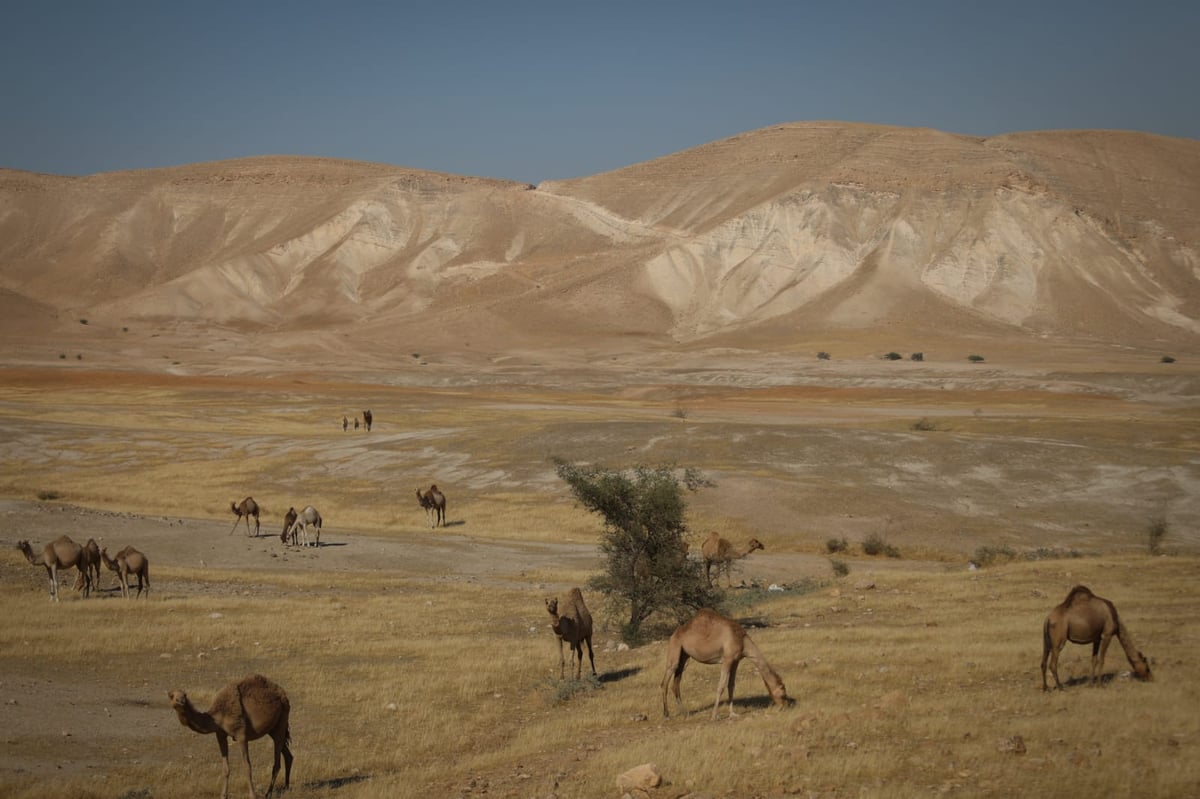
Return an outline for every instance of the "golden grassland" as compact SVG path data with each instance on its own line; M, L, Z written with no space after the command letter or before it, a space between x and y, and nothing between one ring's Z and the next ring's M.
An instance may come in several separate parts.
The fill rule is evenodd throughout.
M446 586L377 576L327 575L224 573L221 594L198 592L188 569L160 569L150 601L74 599L50 607L33 571L9 550L0 592L7 611L0 623L0 668L8 702L49 702L41 734L6 732L4 758L44 766L6 771L0 792L9 797L196 796L216 793L220 771L215 742L180 727L166 703L166 691L182 686L202 708L226 680L257 670L284 684L293 702L294 795L343 797L410 796L615 796L615 775L641 762L657 763L668 783L654 795L679 796L692 791L718 796L1096 795L1189 796L1200 782L1199 637L1194 624L1196 559L1189 557L1123 557L1013 564L994 569L889 574L868 588L851 575L807 593L760 594L736 611L797 700L790 710L773 710L750 662L739 673L736 719L709 720L718 669L692 664L683 681L686 717L661 718L660 698L664 642L616 652L611 620L601 618L595 640L600 680L566 685L557 679L557 653L537 587ZM1090 649L1070 645L1060 665L1067 690L1046 695L1039 689L1040 627L1046 612L1078 581L1113 599L1155 669L1152 683L1134 681L1118 645L1111 647L1102 686L1086 685ZM270 743L251 745L260 790L269 776ZM234 762L234 790L244 790L241 765ZM84 770L69 765L80 759L101 764ZM1026 751L1010 751L1019 735Z
M1195 573L1200 410L1184 401L1136 401L1118 392L790 389L667 387L587 392L531 387L416 389L300 381L10 372L0 376L0 498L32 500L47 492L79 507L212 522L218 544L231 546L229 502L251 493L264 506L263 531L274 534L288 505L317 504L326 520L325 541L347 531L379 535L400 544L429 530L413 492L436 481L449 498L447 534L488 542L596 543L597 521L575 506L553 469L552 457L618 466L673 462L702 469L716 484L689 497L690 527L764 540L763 566L786 554L823 555L827 539L883 534L905 557L887 564L846 553L849 575L835 580L824 566L813 591L732 591L732 608L786 681L796 705L773 711L750 663L738 675L738 718L709 721L718 670L693 664L683 680L687 717L661 719L663 642L618 652L616 626L596 596L598 681L562 682L542 597L556 586L586 583L586 570L515 566L505 580L436 579L398 564L394 572L197 568L153 551L153 598L127 603L110 595L48 604L44 576L10 547L24 531L9 529L0 556L0 721L0 795L20 798L215 796L220 771L215 743L180 727L166 703L166 691L184 687L201 708L227 680L258 670L284 685L292 698L296 760L293 795L321 797L434 796L615 797L617 773L653 761L668 780L655 796L830 796L1195 795L1200 781ZM1114 600L1156 670L1153 683L1130 681L1120 647L1110 648L1104 686L1087 686L1088 649L1071 645L1062 659L1067 691L1043 695L1038 672L1042 619L1076 582ZM980 545L1072 552L1084 557L1009 563L968 572L965 561ZM1158 517L1171 522L1165 557L1147 556L1145 526ZM370 407L378 421L372 433L342 433L341 418ZM269 777L270 746L252 743L260 791ZM234 763L233 791L243 792L241 765Z

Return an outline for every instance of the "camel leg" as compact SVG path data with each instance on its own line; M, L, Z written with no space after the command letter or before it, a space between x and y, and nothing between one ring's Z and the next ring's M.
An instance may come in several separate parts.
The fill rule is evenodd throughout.
M1058 667L1059 656L1066 642L1065 637L1062 641L1052 646L1050 653L1050 669L1055 681L1055 687L1058 691L1063 689L1059 676Z
M580 680L582 673L582 658L583 650L581 641L576 640L571 644L572 658L572 662L575 680Z
M282 749L286 744L276 733L272 733L272 737L274 744L274 758L271 779L265 795L265 799L269 799L274 789L278 773L279 774Z
M731 668L729 662L723 662L721 668L721 673L717 690L716 699L713 710L713 720L717 720L718 716L721 699L727 687L730 683L731 673ZM729 712L731 718L734 714L731 700Z
M243 738L239 741L247 771L247 781L250 799L257 799L257 795L254 787L251 761L249 751L249 740L243 733Z
M57 586L57 566L48 566L47 569L50 582L50 590L51 600L55 602L59 601Z
M565 662L563 650L563 641L561 637L558 640L558 644L560 659L560 679L565 678Z
M663 706L664 718L669 717L667 692L670 686L676 701L677 711L682 716L684 711L681 698L680 687L681 680L688 658L685 652L680 651L678 658L674 663L669 663L662 683Z
M1102 671L1107 650L1112 639L1112 635L1104 635L1099 642L1094 643L1093 648L1093 683L1098 685Z
M229 799L229 780L230 768L228 756L228 742L226 734L222 731L218 730L216 733L217 741L223 764L222 789L222 799Z
M585 639L587 645L590 663L593 676L597 676L597 674L594 662L594 653L590 636ZM581 651L581 657L582 655L582 649Z

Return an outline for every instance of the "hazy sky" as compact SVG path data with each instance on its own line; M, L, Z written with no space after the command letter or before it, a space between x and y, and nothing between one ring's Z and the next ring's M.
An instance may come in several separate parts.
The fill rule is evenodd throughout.
M267 2L202 0L0 0L0 166L71 175L269 154L331 156L527 182L594 174L779 122L824 119L927 127L973 135L1060 128L1121 128L1200 139L1200 3L1175 0L988 2L970 0L723 2L595 1Z

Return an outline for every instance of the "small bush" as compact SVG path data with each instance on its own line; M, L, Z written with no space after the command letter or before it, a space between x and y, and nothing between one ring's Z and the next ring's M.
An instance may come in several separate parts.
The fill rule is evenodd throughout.
M919 362L923 361L923 352L915 352L910 355L910 360Z
M889 352L883 356L883 358L892 361L901 360L902 358L901 354L897 352Z
M817 352L817 358L820 360L830 360L830 353L823 351Z
M972 560L977 566L982 567L988 566L1000 562L1007 562L1016 558L1016 553L1012 548L1005 545L999 546L984 546L977 548Z
M1174 363L1177 360L1173 356L1167 355L1163 355L1161 359L1161 363L1168 364Z
M1148 549L1151 555L1160 555L1162 544L1169 531L1169 527L1167 521L1163 518L1157 518L1146 529Z
M1076 550L1065 550L1056 548L1044 547L1019 552L1006 545L993 546L987 545L978 548L970 561L979 567L983 567L1020 560L1033 561L1066 559L1083 557L1083 553Z
M936 423L930 420L926 417L923 417L912 424L911 429L915 431L935 431L938 429Z
M79 320L82 325L87 325L89 321L85 318L83 318Z
M77 354L76 358L78 359L76 360L82 360L82 354Z
M39 500L48 501L59 499L61 496L57 491L49 490L38 491L37 496Z
M66 353L60 353L59 358L62 359L66 359L67 357Z
M984 357L976 354L973 354L968 356L967 360L973 363L979 363L984 361L985 359Z
M890 544L879 534L872 534L862 542L863 553L871 556L882 555L893 558L897 558L901 557L900 551L894 546Z
M685 408L681 406L677 406L672 413L672 416L679 419L688 419L688 412Z
M843 561L839 559L830 558L829 561L834 574L837 577L844 577L848 575L850 570L848 565Z
M826 548L828 553L848 552L849 547L848 540L844 537L840 538L829 538L826 542Z

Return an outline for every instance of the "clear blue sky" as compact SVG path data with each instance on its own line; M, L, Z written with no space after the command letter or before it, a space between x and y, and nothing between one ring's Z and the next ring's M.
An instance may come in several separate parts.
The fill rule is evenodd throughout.
M69 175L267 154L320 155L530 182L600 173L772 123L824 119L916 126L974 135L1057 128L1121 128L1200 139L1200 3L1187 1L1003 0L718 2L595 1L267 2L201 0L0 0L0 166Z

